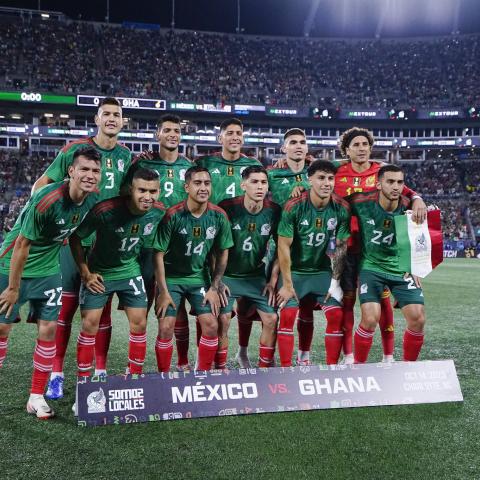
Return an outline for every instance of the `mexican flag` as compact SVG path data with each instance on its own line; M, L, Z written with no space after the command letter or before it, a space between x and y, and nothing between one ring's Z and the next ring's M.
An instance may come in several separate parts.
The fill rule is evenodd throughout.
M422 278L426 276L438 265L443 261L443 239L441 225L440 210L433 210L428 212L426 221L419 225L413 222L411 216L411 211L404 215L394 217L395 223L397 244L400 269Z

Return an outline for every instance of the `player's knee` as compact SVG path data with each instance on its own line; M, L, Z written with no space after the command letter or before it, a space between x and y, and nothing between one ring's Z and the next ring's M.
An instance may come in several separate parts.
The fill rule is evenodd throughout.
M38 337L40 340L49 341L53 341L55 338L56 330L56 326L57 326L56 322L48 321L50 322L43 321L39 321L38 328Z
M378 317L377 319L376 315L370 314L362 314L361 324L362 328L364 328L370 330L375 330L376 327L378 322Z
M277 315L273 313L269 313L271 314L263 314L262 319L262 321L263 327L269 330L275 330L277 325Z
M207 316L202 316L202 318L200 321L202 329L202 334L206 336L215 337L213 336L218 336L218 324L219 326L217 319L212 315L205 315Z
M175 317L165 317L159 321L158 335L162 338L169 338L173 337L175 322Z
M9 333L11 329L11 325L10 324L0 323L0 337L8 337Z
M414 331L418 332L423 331L425 324L426 319L423 307L415 308L410 311L407 318L408 328Z

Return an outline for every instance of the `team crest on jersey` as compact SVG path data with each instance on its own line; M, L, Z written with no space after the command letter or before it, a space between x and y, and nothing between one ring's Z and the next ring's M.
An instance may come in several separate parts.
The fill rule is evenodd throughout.
M249 223L248 226L248 231L250 232L254 232L256 229L256 224L254 223Z
M181 169L179 172L179 177L181 181L185 180L185 177L186 169Z
M75 214L72 218L71 223L74 224L78 223L79 219L80 219L80 215L79 214Z
M353 183L354 187L359 187L361 183L361 178L359 177L354 177L353 179Z
M139 224L133 224L131 228L131 233L133 234L137 234L139 232L140 226Z
M197 226L198 227L193 227L193 236L197 238L201 236L201 227Z
M315 227L318 229L322 228L323 224L323 222L322 218L316 218L315 223Z
M340 182L345 183L347 182L347 178L346 177L342 177L340 180Z
M269 224L263 224L261 227L261 235L264 236L268 236L270 234L271 230L271 225Z
M391 227L392 221L391 219L384 219L383 226L384 229L389 229Z
M173 169L168 169L167 172L167 178L172 178L174 177L174 173Z
M125 164L123 160L121 159L119 159L117 164L119 172L124 172Z
M368 187L373 187L375 184L375 175L368 176L365 182L365 186Z
M148 223L148 224L144 226L143 236L144 235L149 235L153 232L154 226L152 223Z
M298 173L295 177L296 182L302 182L302 180L303 180L301 175L299 174Z
M216 234L216 228L212 226L211 226L206 229L206 239L209 240L214 239Z
M108 157L105 161L105 164L106 168L111 169L113 168L113 164L111 159L109 158Z
M234 174L234 167L230 166L228 166L227 171L227 176L233 176Z
M330 230L334 230L336 228L337 224L337 219L335 218L329 218L327 222L327 229Z

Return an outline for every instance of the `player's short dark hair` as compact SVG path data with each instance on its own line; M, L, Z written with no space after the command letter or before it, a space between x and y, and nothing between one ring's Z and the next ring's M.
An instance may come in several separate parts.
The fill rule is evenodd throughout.
M181 120L179 116L174 114L165 114L160 117L157 123L157 128L159 131L162 127L163 123L168 122L170 122L181 125Z
M235 125L240 126L243 132L243 124L240 119L233 117L223 121L220 125L220 132L222 132L226 130L230 125Z
M310 164L307 170L307 176L310 177L314 175L317 171L322 171L326 173L331 173L335 176L337 169L332 162L325 160L316 160Z
M306 138L306 136L305 131L299 128L292 128L288 130L287 130L284 135L283 138L284 142L291 136L296 135L300 135Z
M267 171L263 166L257 165L253 165L244 169L241 174L242 178L242 179L246 180L251 174L258 173L262 173L266 175L268 177Z
M371 132L364 128L356 127L352 127L344 132L341 136L339 141L340 151L343 157L346 157L346 150L349 146L353 139L357 136L362 136L366 137L369 143L370 147L372 147L374 143L374 138Z
M100 108L105 105L113 105L117 106L121 108L121 104L120 101L113 97L106 97L102 99L99 104L99 108Z
M132 177L132 184L134 179L139 179L147 181L159 181L160 177L157 171L147 168L138 168L134 173Z
M77 162L77 159L81 156L101 164L101 156L99 152L94 147L90 146L86 146L76 150L73 155L72 165L74 166Z
M193 166L186 170L185 175L185 182L188 183L191 179L193 175L197 173L206 172L210 177L210 173L208 169L204 167L198 166Z
M379 180L388 172L399 172L404 173L402 168L400 166L392 164L388 164L381 167L378 171L378 172L377 176Z

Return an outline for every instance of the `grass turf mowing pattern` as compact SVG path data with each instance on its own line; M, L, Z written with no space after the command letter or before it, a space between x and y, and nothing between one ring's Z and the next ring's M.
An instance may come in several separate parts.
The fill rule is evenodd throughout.
M51 404L57 412L57 419L40 422L25 412L35 334L34 326L22 323L13 327L6 362L0 374L0 444L1 448L0 479L62 479L67 477L95 479L164 478L258 478L405 479L471 479L480 478L480 462L478 451L480 416L480 348L478 324L478 286L480 282L480 261L453 259L445 262L424 281L427 315L426 339L421 359L454 359L465 400L463 404L444 404L345 409L204 419L94 428L77 428L72 415L75 340L78 333L78 319L74 323L66 365L66 398ZM114 312L114 325L109 366L112 373L125 371L128 328L122 312ZM313 360L323 360L323 322L316 313ZM146 371L155 371L153 347L156 334L155 319L150 317ZM396 311L396 358L401 358L401 343L404 322L400 312ZM251 360L257 356L258 325L254 325L250 349ZM378 333L369 360L376 361L381 358L380 337ZM230 358L234 356L236 348L236 327L232 324ZM195 326L191 321L191 340L195 338Z

